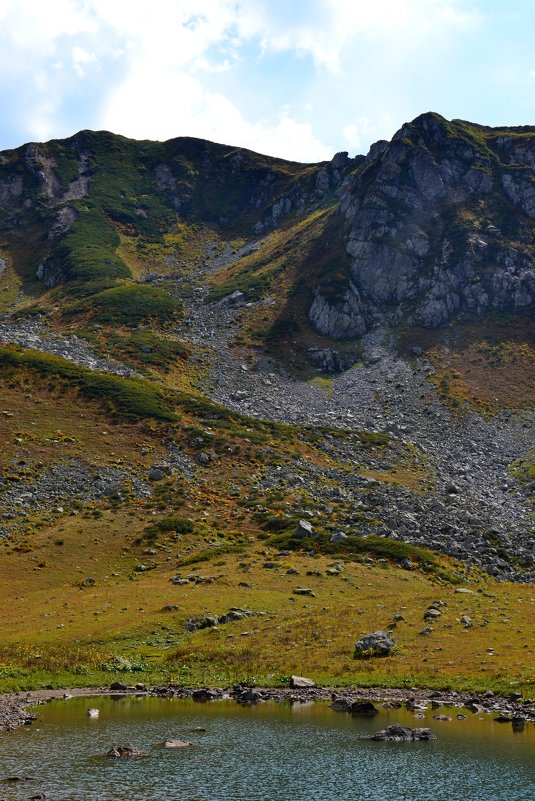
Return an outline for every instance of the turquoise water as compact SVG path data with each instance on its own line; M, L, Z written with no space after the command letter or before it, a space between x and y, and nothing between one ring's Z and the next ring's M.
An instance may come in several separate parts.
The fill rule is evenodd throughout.
M495 724L489 716L470 715L466 721L433 722L431 710L425 720L416 720L413 714L404 710L383 711L370 721L331 711L326 704L279 704L271 702L243 708L228 700L201 704L175 699L137 698L77 698L37 707L39 719L33 726L0 735L0 778L16 775L31 776L34 781L16 785L0 783L0 799L22 801L41 791L50 801L275 801L535 801L535 726L528 724L523 733L513 733L509 724ZM367 740L365 736L393 722L414 726L430 725L438 736L437 742L407 743L378 743ZM102 756L112 744L132 743L148 755L137 759L111 760ZM186 739L195 742L193 749L159 750L152 747L166 739ZM87 718L88 707L99 707L99 719ZM201 725L207 732L190 731Z

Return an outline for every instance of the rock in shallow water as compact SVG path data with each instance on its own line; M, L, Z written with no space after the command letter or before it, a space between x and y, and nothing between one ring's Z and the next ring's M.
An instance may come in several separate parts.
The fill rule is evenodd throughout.
M379 711L371 701L367 700L360 700L352 703L350 709L351 714L357 715L372 716L376 715Z
M154 746L155 748L170 749L187 748L193 746L193 742L174 739L170 739L158 744Z
M430 728L412 728L403 726L399 724L393 724L377 732L369 738L374 741L392 741L396 742L407 741L418 741L422 740L426 741L438 739Z
M142 756L142 752L131 744L127 744L122 746L118 746L114 745L106 752L106 756L110 758L122 758Z

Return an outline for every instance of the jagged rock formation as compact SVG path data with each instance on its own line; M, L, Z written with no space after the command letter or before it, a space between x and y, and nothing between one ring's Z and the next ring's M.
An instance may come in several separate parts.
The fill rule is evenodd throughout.
M340 339L361 336L380 317L395 324L404 319L410 323L434 328L463 313L482 315L491 311L520 310L532 305L535 298L535 276L533 241L535 210L535 128L492 129L459 121L448 122L436 114L425 114L398 130L391 142L380 142L372 147L362 166L345 179L340 192L340 209L347 223L346 249L351 259L347 285L333 302L329 295L329 280L317 287L309 318L320 332Z

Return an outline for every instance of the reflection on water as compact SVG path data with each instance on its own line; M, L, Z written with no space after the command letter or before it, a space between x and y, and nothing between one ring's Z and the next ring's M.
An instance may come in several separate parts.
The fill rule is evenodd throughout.
M80 698L57 702L38 708L39 722L1 736L0 777L20 775L33 777L33 782L0 785L0 798L10 801L26 799L38 792L44 792L48 801L289 801L461 801L535 801L535 726L529 724L523 733L513 733L510 725L494 723L489 716L471 716L463 720L446 722L434 721L430 710L422 721L406 710L385 710L371 720L334 712L325 704L279 704L271 702L244 708L229 700L199 704L183 700L127 697L116 700L108 698ZM412 726L431 725L439 739L434 743L377 743L368 741L365 736L394 722ZM112 744L132 743L148 755L134 760L111 760L101 757ZM168 739L193 740L195 748L172 750L153 750L154 745ZM101 710L98 719L87 718L87 709L96 706ZM196 727L206 727L206 732L192 731Z

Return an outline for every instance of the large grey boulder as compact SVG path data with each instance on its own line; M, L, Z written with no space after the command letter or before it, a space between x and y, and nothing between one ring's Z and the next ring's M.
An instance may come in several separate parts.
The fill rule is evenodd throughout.
M354 654L355 658L362 658L378 656L388 656L394 648L396 643L395 638L390 634L384 631L377 631L364 636L356 642Z

